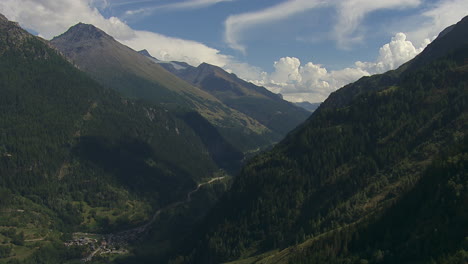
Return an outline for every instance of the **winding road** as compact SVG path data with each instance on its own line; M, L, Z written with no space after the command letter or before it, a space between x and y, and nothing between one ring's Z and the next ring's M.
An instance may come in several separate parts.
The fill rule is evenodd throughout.
M157 210L149 221L143 225L130 229L108 234L102 236L106 238L107 244L101 244L92 252L86 257L82 259L85 262L91 261L94 256L100 251L106 247L123 241L127 242L135 240L139 238L150 229L152 225L163 211L174 208L183 204L191 202L193 194L199 191L202 186L208 185L214 182L219 181L225 178L226 176L212 178L208 181L203 183L198 184L196 188L188 193L185 199L181 201L175 202Z

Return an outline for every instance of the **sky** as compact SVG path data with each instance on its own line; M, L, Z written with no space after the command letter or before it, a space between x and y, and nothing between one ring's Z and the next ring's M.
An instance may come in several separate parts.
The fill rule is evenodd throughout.
M146 49L157 59L183 61L195 66L205 62L219 66L250 82L263 86L276 93L281 93L285 100L296 101L323 102L330 93L362 77L394 69L418 54L445 28L457 22L468 14L468 0L132 0L0 0L0 12L9 19L17 22L29 31L46 39L59 35L78 22L93 24L124 44L136 50Z

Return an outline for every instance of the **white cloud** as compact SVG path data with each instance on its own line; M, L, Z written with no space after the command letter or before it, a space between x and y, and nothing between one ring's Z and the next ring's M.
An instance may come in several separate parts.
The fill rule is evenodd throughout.
M234 0L186 0L186 1L174 3L169 4L160 6L160 8L169 9L186 9L199 8L208 6L216 4L222 2L227 2L236 1Z
M298 14L309 10L327 6L333 6L337 11L338 16L332 35L337 41L338 46L343 47L347 47L351 44L362 39L362 35L356 35L356 30L361 23L365 15L374 11L384 9L399 9L415 7L421 3L421 0L350 0L343 1L334 0L290 0L259 11L240 14L229 16L225 22L225 42L232 48L240 51L246 54L246 46L242 44L242 35L248 30L259 25L273 22L283 20Z
M145 31L135 31L135 37L121 41L123 43L137 50L147 49L153 56L161 60L170 61L183 61L195 66L199 65L200 63L205 62L223 67L232 60L230 56L224 55L215 49L198 42L174 38L151 32Z
M458 22L462 18L468 14L468 0L440 0L434 5L424 11L421 15L425 20L424 24L418 23L418 27L416 29L412 30L407 33L408 37L416 45L424 45L428 38L432 39L435 37L443 30L447 27Z
M366 15L377 10L388 9L402 9L415 7L421 4L421 0L347 0L345 1L339 1L337 4L338 20L334 27L334 36L336 39L339 47L346 48L355 42L361 41L364 36L357 34L356 36L356 31L365 16Z
M264 73L261 68L250 65L246 63L240 62L233 60L231 60L227 62L227 64L223 67L227 72L231 73L235 73L237 76L242 78L246 80L255 80L264 78L262 76Z
M131 10L125 11L125 15L129 16L138 15L142 14L146 16L151 14L158 10L173 10L188 9L192 9L201 8L217 4L222 2L226 2L237 1L235 0L188 0L184 1L178 2L173 3L153 6Z
M241 36L244 31L252 27L262 24L280 20L316 7L326 3L326 0L290 0L263 10L236 15L232 15L227 18L225 22L225 40L231 48L238 50L244 53L246 52L246 47L240 43Z
M19 22L22 26L33 30L48 39L65 31L71 26L79 22L94 24L123 43L137 50L146 49L154 56L163 60L185 61L195 66L202 62L214 64L236 74L240 77L266 87L274 92L282 93L287 100L321 102L333 91L366 75L383 72L397 67L415 56L429 43L429 39L447 26L456 22L465 15L468 8L468 0L442 0L421 14L428 19L422 28L405 34L398 33L386 44L381 47L377 59L373 62L356 62L353 67L332 71L327 70L324 66L311 62L303 64L298 58L284 57L274 63L274 72L267 73L256 67L237 61L230 56L222 54L217 50L198 42L174 38L151 32L134 30L117 17L104 18L95 6L102 8L108 7L110 2L105 0L0 0L0 12L10 19ZM291 0L261 11L231 16L226 21L226 40L232 48L242 50L246 49L241 43L242 33L255 25L283 19L307 10L332 4L344 11L338 16L337 25L342 23L347 30L338 35L347 36L348 40L344 39L342 43L356 41L355 32L365 14L383 8L397 8L417 6L420 0L351 0L347 1L329 0ZM224 0L196 0L191 4L214 4ZM340 20L347 12L350 18ZM362 10L357 10L364 5L368 5ZM341 29L335 29L336 33ZM358 13L350 12L354 10Z
M79 22L89 23L95 25L116 38L121 39L127 39L134 36L134 31L119 19L115 17L111 17L108 19L104 18L96 8L91 7L91 3L95 3L95 1L89 0L63 0L59 1L51 0L2 0L0 3L0 12L10 19L19 22L22 26L35 31L45 38L49 39L65 31L71 26Z
M356 67L367 71L372 74L377 73L381 73L398 67L409 60L413 58L418 54L430 43L429 39L425 39L421 47L417 48L414 46L412 42L408 41L406 35L403 33L398 33L390 40L392 41L384 45L380 49L378 58L376 62L361 62L359 61L355 63Z
M407 40L405 33L397 33L391 40L391 41L380 48L378 59L374 62L356 62L353 67L333 71L329 71L321 65L310 62L302 65L298 58L290 57L281 58L274 63L275 72L257 74L256 78L250 79L244 76L243 77L250 80L255 84L264 86L276 93L281 93L285 99L292 101L301 101L320 102L325 100L330 93L347 84L355 81L364 76L387 71L398 67L409 60L413 58L426 47L415 48L411 42Z
M228 56L222 54L217 50L198 42L168 37L160 34L144 31L140 31L134 30L118 18L114 17L106 18L102 16L98 9L93 7L92 4L109 4L104 0L2 0L0 3L0 12L10 19L19 22L21 26L35 31L44 38L49 39L64 32L70 27L80 22L92 24L96 26L123 43L137 50L142 49L146 49L159 59L184 61L196 66L201 62L205 62L220 66L224 66L233 60Z

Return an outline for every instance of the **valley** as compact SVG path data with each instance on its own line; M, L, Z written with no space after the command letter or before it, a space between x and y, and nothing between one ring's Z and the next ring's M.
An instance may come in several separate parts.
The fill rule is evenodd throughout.
M275 62L271 73L243 62L238 56L261 58L262 54L249 55L247 48L233 40L246 26L229 15L224 45L216 42L219 50L202 44L132 29L116 15L102 20L100 11L116 3L104 1L101 9L92 0L84 5L92 8L95 19L77 23L75 18L63 22L48 40L41 37L42 29L33 26L21 15L13 16L22 23L15 22L0 14L0 264L135 264L156 263L179 264L394 264L466 264L468 258L468 16L443 30L419 49L400 32L381 48L377 62L358 62L343 70L328 70L318 63L302 64L296 57L283 57ZM151 12L197 12L198 8L215 8L238 1L181 1L151 9L126 10L126 16L141 12L141 20L151 19ZM278 6L297 5L305 15L304 1L286 1ZM6 9L2 1L0 12L14 13L21 5ZM167 48L167 44L194 48L188 52L171 47ZM213 64L193 59L200 54L208 58ZM335 56L351 53L329 47ZM238 55L223 55L227 49L237 49ZM327 100L307 102L305 98L321 98L326 95ZM290 49L303 42L318 43L297 39ZM36 11L51 7L44 1ZM142 36L152 36L149 41L139 42ZM284 10L275 6L266 12ZM283 31L279 23L274 32ZM354 81L340 85L352 77Z
M143 225L126 230L116 231L106 234L98 234L77 232L73 234L73 239L64 243L66 247L74 246L83 246L88 247L91 252L89 255L83 258L84 263L92 260L95 255L125 255L129 253L127 248L131 242L142 239L153 226L154 223L162 212L169 210L182 205L190 203L192 199L192 195L199 191L202 187L224 179L227 177L225 176L209 179L208 181L198 184L196 188L188 193L187 194L186 199L170 204L165 207L158 210L154 213L149 221Z

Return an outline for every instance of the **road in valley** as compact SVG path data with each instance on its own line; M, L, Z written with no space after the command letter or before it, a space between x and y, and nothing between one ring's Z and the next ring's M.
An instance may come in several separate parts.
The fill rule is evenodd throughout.
M107 248L111 248L117 245L121 245L137 239L142 237L151 227L161 213L162 212L179 206L183 204L191 202L193 194L199 191L202 186L208 185L214 182L219 181L225 178L226 176L212 178L208 181L203 183L198 184L196 188L188 193L185 199L181 201L175 202L157 210L149 221L143 225L130 229L108 234L102 235L105 239L105 243L102 243L86 257L82 259L85 262L91 261L94 256L100 251L106 251Z

